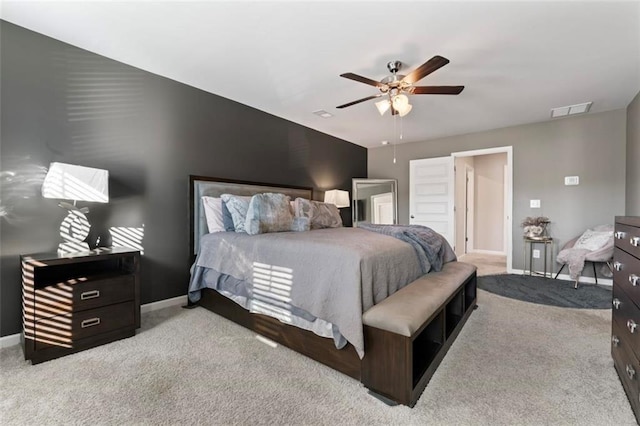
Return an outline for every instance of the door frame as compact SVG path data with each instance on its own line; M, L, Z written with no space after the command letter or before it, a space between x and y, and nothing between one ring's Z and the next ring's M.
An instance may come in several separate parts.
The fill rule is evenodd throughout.
M504 233L506 237L506 241L507 273L513 273L513 227L512 223L513 213L513 146L504 146L491 148L457 152L451 153L451 157L470 157L493 154L503 153L507 154L505 193L506 197L505 202L506 212Z
M464 244L464 253L466 254L474 251L474 240L473 236L475 227L475 172L473 167L471 167L467 164L465 164L465 188L464 235L465 239ZM468 191L470 187L472 191Z

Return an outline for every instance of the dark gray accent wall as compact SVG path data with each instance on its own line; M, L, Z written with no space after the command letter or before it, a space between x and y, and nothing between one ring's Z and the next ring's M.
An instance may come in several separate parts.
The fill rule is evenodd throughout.
M523 269L523 247L521 222L525 217L543 215L551 218L550 231L556 242L555 253L567 241L593 226L607 223L612 224L616 215L625 214L625 180L626 110L620 110L588 114L549 121L420 142L397 145L396 150L397 163L393 164L392 147L369 149L368 162L369 175L378 178L398 178L398 207L400 223L409 223L409 160L447 156L454 152L509 146L513 146L513 236L512 243L513 269ZM564 186L564 176L580 176L579 186ZM532 199L541 199L541 209L531 209L528 202ZM594 275L586 267L583 275Z
M627 172L626 179L626 215L633 216L640 216L640 91L627 108L627 135L626 158L626 168Z
M315 198L322 199L323 190L337 188L351 191L351 178L367 176L367 149L212 94L126 65L27 30L0 20L1 58L0 233L1 265L0 310L0 335L16 334L21 330L20 254L54 250L59 242L58 227L65 214L55 200L43 199L39 192L49 162L57 161L110 170L110 198L109 204L91 204L88 217L93 226L89 242L109 245L109 227L143 227L142 302L146 303L183 295L187 290L190 262L188 200L188 178L190 174L272 183L315 187ZM343 217L350 226L350 209L343 209Z

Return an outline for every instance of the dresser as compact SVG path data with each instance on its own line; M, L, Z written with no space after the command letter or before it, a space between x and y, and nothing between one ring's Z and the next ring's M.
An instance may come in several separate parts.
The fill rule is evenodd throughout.
M49 253L21 255L23 310L23 327L22 342L25 358L35 364L117 340L135 335L135 330L140 327L140 251L124 248L100 248L95 250L63 255Z
M640 424L640 217L621 217L616 217L615 230L614 234L615 244L613 267L614 271L613 284L612 334L611 341L614 364L637 420Z

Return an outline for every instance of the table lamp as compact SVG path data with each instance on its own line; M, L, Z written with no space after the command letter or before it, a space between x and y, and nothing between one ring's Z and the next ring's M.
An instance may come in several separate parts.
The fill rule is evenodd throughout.
M86 215L89 211L88 207L76 208L76 201L108 203L109 199L108 190L108 170L98 169L62 163L52 162L42 185L42 194L44 198L57 199L73 201L73 204L63 201L59 202L59 206L67 209L68 213L60 225L60 235L63 240L58 247L58 253L62 255L82 251L91 250L85 240L89 234L90 225Z
M349 193L348 191L333 189L335 190L329 190L325 192L324 198L324 202L336 205L336 207L341 208L348 207L350 206Z

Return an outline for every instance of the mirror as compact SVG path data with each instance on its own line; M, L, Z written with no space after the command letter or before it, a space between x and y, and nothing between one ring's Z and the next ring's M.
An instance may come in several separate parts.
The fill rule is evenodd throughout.
M356 227L358 222L368 222L378 224L397 224L397 180L393 179L352 179L352 198L353 226Z

